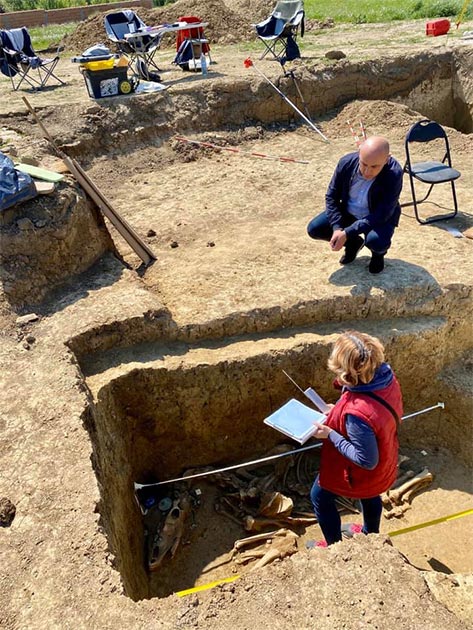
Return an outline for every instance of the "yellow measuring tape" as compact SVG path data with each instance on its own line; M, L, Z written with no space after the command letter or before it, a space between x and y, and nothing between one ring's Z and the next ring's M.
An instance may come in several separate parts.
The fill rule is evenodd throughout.
M453 520L473 514L473 509L469 509L457 513L408 527L390 532L387 535L391 537L414 531L445 522ZM182 597L198 592L211 589L221 584L230 583L240 578L240 575L234 575L234 576L214 581L209 583L184 590L175 593L177 596Z
M234 576L218 580L202 585L184 590L174 593L178 596L181 597L201 591L210 589L221 584L228 583L232 582L240 578L240 575L234 575Z
M427 527L445 522L446 522L472 514L473 514L473 509L469 509L461 512L429 521L426 522L390 532L387 535L391 537L414 531Z

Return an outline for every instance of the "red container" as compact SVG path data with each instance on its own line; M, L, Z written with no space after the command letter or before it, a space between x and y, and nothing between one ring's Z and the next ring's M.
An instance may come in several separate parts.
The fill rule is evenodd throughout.
M447 34L450 28L450 20L443 18L431 20L426 23L426 36L437 36Z

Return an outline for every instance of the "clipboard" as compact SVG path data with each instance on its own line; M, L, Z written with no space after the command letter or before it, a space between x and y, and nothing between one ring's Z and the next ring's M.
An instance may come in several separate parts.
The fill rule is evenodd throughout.
M314 422L322 423L327 419L325 415L307 406L295 399L291 399L264 420L265 424L277 430L303 445L315 432Z

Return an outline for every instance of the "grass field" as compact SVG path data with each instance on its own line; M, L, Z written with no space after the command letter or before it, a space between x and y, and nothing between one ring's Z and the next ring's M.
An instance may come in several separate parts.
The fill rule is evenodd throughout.
M305 0L304 4L307 17L311 18L320 19L331 17L337 22L360 23L389 22L395 20L400 20L441 17L457 17L466 6L464 19L471 19L473 15L473 1L457 0L384 0L380 2L372 0Z
M32 39L34 49L37 52L44 49L49 49L58 45L64 35L74 32L77 27L77 23L68 23L66 24L57 24L40 27L32 27L28 29Z

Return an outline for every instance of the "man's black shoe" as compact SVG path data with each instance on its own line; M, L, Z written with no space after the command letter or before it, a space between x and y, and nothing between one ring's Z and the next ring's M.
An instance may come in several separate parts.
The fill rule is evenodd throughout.
M348 241L345 246L345 251L344 255L340 258L340 264L345 265L352 263L355 259L358 253L364 246L364 241L361 237L357 236L355 239Z
M384 268L384 254L380 254L372 253L371 262L370 260L369 267L369 272L373 274L376 274L381 272Z

